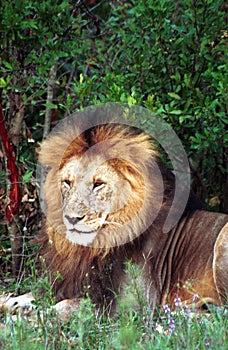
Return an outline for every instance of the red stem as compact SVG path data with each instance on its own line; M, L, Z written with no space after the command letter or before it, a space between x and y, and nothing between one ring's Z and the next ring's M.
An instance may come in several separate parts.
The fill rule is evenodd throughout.
M19 172L16 163L16 157L14 147L8 136L8 133L6 128L3 114L2 110L2 106L0 104L0 134L5 152L6 159L7 163L7 170L9 179L11 185L9 195L9 202L5 209L5 214L8 221L10 224L12 221L14 216L18 214L20 203L20 199L19 176Z

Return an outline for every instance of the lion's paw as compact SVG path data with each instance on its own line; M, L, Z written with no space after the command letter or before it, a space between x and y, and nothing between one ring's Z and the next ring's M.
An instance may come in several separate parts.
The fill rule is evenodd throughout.
M33 302L35 300L32 293L27 293L21 296L13 297L11 296L12 294L0 296L0 314L5 312L12 315L18 315L21 317L25 316L29 318L30 321L36 321L37 319L35 305ZM66 299L59 302L55 305L48 309L47 310L48 314L55 310L57 317L63 321L68 321L74 312L78 311L80 304L80 299ZM40 316L42 320L43 314L41 311Z
M59 302L51 308L53 309L51 310L55 310L57 313L59 319L61 319L61 321L68 321L74 313L78 311L79 309L81 300L76 298L74 299L66 299Z
M35 300L31 293L26 293L26 294L19 296L15 297L11 297L11 295L4 295L0 297L0 313L6 312L11 314L13 315L18 314L22 316L30 316L34 314L35 312L35 308L33 303L31 303Z

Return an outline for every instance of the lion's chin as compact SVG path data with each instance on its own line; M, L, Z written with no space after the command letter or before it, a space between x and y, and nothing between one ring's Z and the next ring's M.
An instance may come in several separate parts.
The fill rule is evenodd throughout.
M66 237L71 243L76 244L87 246L93 243L94 240L97 234L97 232L80 232L76 230L67 230L66 233Z

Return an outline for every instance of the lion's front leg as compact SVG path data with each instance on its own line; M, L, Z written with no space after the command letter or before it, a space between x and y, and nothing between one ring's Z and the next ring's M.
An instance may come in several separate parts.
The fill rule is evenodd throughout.
M77 298L73 299L66 299L59 302L53 306L52 305L51 310L55 310L57 312L58 318L62 320L62 321L66 321L69 320L72 315L73 314L78 311L80 307L81 299Z
M6 295L0 296L0 313L2 313L6 312L14 315L15 314L19 314L22 316L30 316L35 314L35 306L33 302L34 300L34 296L33 298L32 293L27 293L25 294L20 296L14 297L9 296L11 295Z
M33 297L32 293L27 293L21 296L13 297L9 295L4 295L0 297L0 313L8 313L12 315L16 315L17 314L21 317L25 316L36 320L36 306L34 302L35 298ZM74 312L78 311L80 304L81 299L66 299L59 302L53 306L48 309L47 312L51 312L52 310L56 311L58 317L63 321L67 321L71 317ZM42 312L41 315L42 318Z

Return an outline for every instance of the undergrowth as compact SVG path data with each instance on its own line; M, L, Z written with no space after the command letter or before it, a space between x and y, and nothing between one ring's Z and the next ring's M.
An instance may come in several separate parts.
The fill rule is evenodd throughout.
M0 329L0 349L30 350L41 349L110 349L146 349L221 349L227 349L228 344L227 331L228 323L226 310L221 308L213 310L210 314L202 314L192 313L190 317L187 311L180 310L171 316L172 320L170 324L170 316L164 313L162 309L158 310L157 315L150 319L149 313L144 315L133 309L129 309L124 312L118 314L118 317L110 318L105 318L101 316L96 316L89 300L84 300L78 313L73 316L69 322L63 323L55 316L46 316L43 321L39 320L37 324L30 323L27 319L16 319L16 320L6 315L5 320Z
M206 313L200 313L193 309L181 304L181 300L176 299L177 310L173 313L167 304L157 309L152 313L145 300L140 283L139 273L135 267L129 264L127 268L130 275L130 283L119 303L116 314L111 317L105 316L101 313L97 313L94 306L88 298L83 300L78 311L67 322L63 322L53 313L47 312L48 308L53 302L50 289L47 285L46 279L37 282L37 289L33 286L33 290L37 296L41 286L46 290L42 298L37 298L35 304L37 308L37 318L35 323L29 319L6 315L2 317L0 324L0 349L26 350L55 349L79 349L92 350L97 349L122 350L134 350L143 349L147 350L158 349L216 349L224 350L228 348L228 313L226 307L211 307Z

